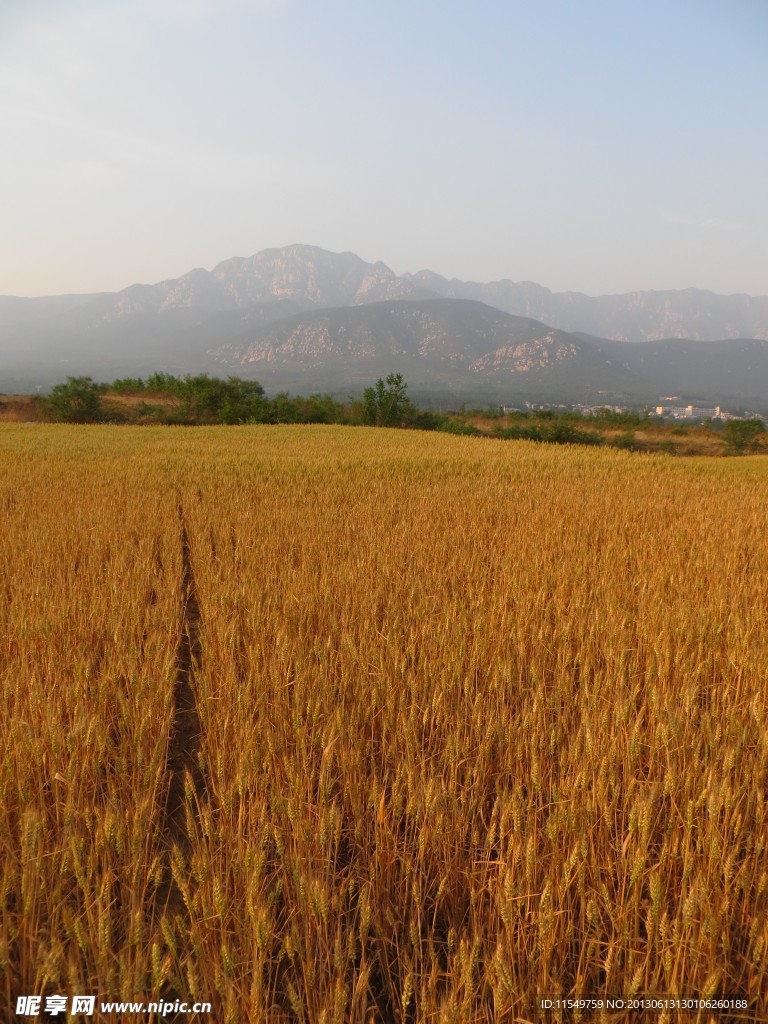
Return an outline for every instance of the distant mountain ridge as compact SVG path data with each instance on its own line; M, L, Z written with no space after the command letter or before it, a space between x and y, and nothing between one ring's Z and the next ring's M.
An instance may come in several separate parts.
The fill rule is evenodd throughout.
M593 345L531 319L512 316L480 302L453 299L392 300L358 306L309 311L261 325L213 351L216 359L236 373L247 372L265 381L300 366L315 378L364 384L395 367L423 392L441 384L451 391L468 387L491 394L572 390L581 397L603 390L622 388L627 382L627 372L614 358L597 353Z
M482 284L447 279L428 271L398 276L382 262L368 263L352 253L335 254L312 246L295 245L222 261L211 271L197 268L177 278L151 285L135 284L117 293L25 299L0 296L0 390L10 390L18 380L43 388L69 374L86 373L104 379L162 369L172 372L229 372L258 377L269 387L308 391L356 389L381 373L399 370L424 392L492 400L653 401L660 391L682 392L694 399L762 401L768 390L768 297L725 296L694 290L594 297L573 293L554 293L534 283L504 281Z
M75 309L99 319L192 307L206 311L245 308L275 300L290 301L300 309L350 306L396 299L443 298L469 299L570 332L578 331L614 340L643 341L682 338L694 340L720 340L730 338L755 338L768 341L768 296L720 295L707 290L641 291L616 295L590 296L576 292L555 293L537 283L504 281L480 283L448 279L428 270L398 276L382 262L368 263L350 252L335 254L314 246L298 245L263 250L248 258L235 257L222 261L210 271L198 267L179 277L151 285L134 284L116 293L24 299L0 296L0 325L44 316L61 309Z
M264 250L248 258L235 257L219 263L211 272L198 267L177 278L151 285L135 284L117 293L106 294L86 303L83 308L104 319L134 315L138 313L160 313L175 309L196 308L207 311L249 308L263 303L288 302L301 309L347 306L390 299L424 297L432 293L398 276L382 263L369 264L351 253L334 254L312 246L293 245L285 248Z
M710 341L732 338L754 338L768 341L768 296L724 295L693 288L675 291L642 291L616 295L590 296L575 292L555 293L533 282L516 283L506 280L483 284L446 279L429 271L403 275L405 279L444 297L476 299L516 315L529 316L563 330L584 332L619 341L655 341L671 338Z

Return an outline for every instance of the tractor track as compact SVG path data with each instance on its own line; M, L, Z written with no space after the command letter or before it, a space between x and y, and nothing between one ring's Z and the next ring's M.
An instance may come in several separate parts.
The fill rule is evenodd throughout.
M175 663L174 706L168 741L165 769L165 798L162 806L157 853L162 862L161 876L148 910L152 931L164 916L186 930L192 923L188 902L193 882L190 865L194 834L197 829L201 810L209 803L209 789L202 763L202 731L195 678L200 669L202 654L202 619L192 563L189 535L183 510L180 502L178 511L181 537L181 616ZM189 993L182 991L170 979L162 986L161 997L169 1002L186 999ZM187 1019L177 1015L163 1018L166 1022Z
M187 826L188 809L187 778L191 781L194 807L189 808L196 819L199 809L207 799L207 784L200 762L201 738L202 734L195 683L195 675L201 663L201 615L191 558L189 537L183 511L180 506L182 561L182 621L176 655L176 678L174 692L174 711L167 753L166 774L168 780L166 801L163 816L163 831L171 846L177 846L185 856L190 852L191 839Z

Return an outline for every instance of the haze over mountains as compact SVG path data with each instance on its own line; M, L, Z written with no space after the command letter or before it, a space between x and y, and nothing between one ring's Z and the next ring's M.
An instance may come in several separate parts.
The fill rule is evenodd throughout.
M633 404L658 401L661 394L674 393L687 401L764 407L768 401L768 297L724 296L694 289L595 297L574 293L553 293L537 284L505 281L484 284L449 280L429 271L398 276L383 263L367 263L351 253L335 254L315 247L296 245L223 261L211 271L196 268L182 277L152 285L133 285L117 293L37 298L0 297L0 391L44 389L70 375L83 374L106 380L125 375L146 375L154 371L232 373L261 380L269 390L330 391L346 397L391 370L403 373L415 397L440 401L583 401Z

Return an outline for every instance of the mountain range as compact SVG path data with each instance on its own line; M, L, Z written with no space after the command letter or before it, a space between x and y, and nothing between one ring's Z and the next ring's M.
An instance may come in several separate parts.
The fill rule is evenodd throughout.
M70 375L85 373L100 379L149 374L157 369L178 373L203 371L257 378L270 390L329 391L342 396L358 392L376 377L393 371L403 373L415 398L436 401L560 401L631 404L654 402L670 392L687 402L762 407L768 403L768 297L724 296L694 289L594 297L576 293L554 293L537 284L502 281L484 284L447 279L429 271L398 276L382 262L368 263L351 253L336 254L311 246L296 245L223 261L211 271L200 269L154 285L135 284L119 292L34 298L0 297L0 391L44 389Z

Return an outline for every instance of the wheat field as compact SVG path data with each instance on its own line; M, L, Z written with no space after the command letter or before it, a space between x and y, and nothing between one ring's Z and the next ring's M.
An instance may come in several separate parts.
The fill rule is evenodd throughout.
M725 1015L699 1009L684 1020L768 1020L768 458L699 460L398 431L335 427L154 428L5 426L0 433L0 772L0 1004L11 1008L18 993L91 991L109 999L198 998L212 1002L211 1021L309 1024L682 1019L676 1010L646 1015L542 1008L540 999L671 996L742 1001Z

